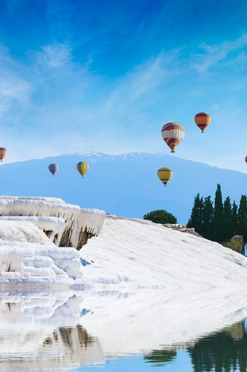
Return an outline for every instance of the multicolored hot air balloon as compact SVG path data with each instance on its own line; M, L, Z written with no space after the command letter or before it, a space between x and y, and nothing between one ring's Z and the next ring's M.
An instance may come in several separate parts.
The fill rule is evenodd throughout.
M56 172L57 172L59 168L57 164L50 164L48 167L49 170L52 174L54 176Z
M3 147L0 147L0 159L2 163L3 158L5 157L7 153L7 149Z
M76 164L76 168L79 173L80 173L83 178L85 174L88 171L89 167L88 163L84 162L80 162Z
M157 172L157 174L162 183L166 186L167 182L171 179L173 175L173 171L169 168L165 167L160 168Z
M210 115L204 112L201 112L194 116L194 118L195 122L200 129L201 129L202 133L203 133L206 128L210 123L211 122L211 118Z
M172 153L174 153L176 148L180 143L184 137L185 133L185 130L183 126L179 124L174 122L171 122L166 124L162 127L161 134L163 138L166 143L170 148Z

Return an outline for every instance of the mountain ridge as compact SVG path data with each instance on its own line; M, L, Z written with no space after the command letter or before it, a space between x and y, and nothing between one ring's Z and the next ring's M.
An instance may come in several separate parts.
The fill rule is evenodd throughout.
M186 224L189 219L194 199L197 193L204 197L211 195L213 201L217 183L221 184L223 199L228 196L238 204L241 195L246 193L247 174L232 170L224 169L162 153L133 152L114 155L91 151L48 157L41 159L33 159L20 162L1 164L0 169L0 175L1 179L0 188L1 195L16 196L34 196L57 197L63 199L66 203L77 204L82 208L101 209L110 214L126 217L143 218L144 214L157 209L164 209L178 218L178 223ZM157 170L161 167L170 167L173 171L173 177L165 187L157 177ZM75 164L80 161L86 161L89 165L89 169L83 179L75 168ZM50 163L58 163L59 169L54 178L49 171L48 167Z

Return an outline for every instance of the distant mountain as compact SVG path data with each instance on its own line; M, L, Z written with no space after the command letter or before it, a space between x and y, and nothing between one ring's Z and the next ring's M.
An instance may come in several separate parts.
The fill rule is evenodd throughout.
M37 160L33 160L0 165L0 195L18 196L45 196L62 198L66 203L78 205L83 208L102 209L107 213L119 216L142 218L144 214L157 209L164 209L178 218L178 223L188 223L195 196L198 192L203 198L211 194L213 201L217 183L221 183L223 199L227 196L239 203L241 194L247 194L247 174L231 170L226 170L200 163L181 159L168 154L131 153L119 155L111 155L91 152L65 155ZM157 170L161 167L170 167L173 171L173 176L165 188L157 176ZM87 161L90 168L83 179L75 168L75 164L80 161ZM59 169L54 178L47 168L51 162L59 165Z

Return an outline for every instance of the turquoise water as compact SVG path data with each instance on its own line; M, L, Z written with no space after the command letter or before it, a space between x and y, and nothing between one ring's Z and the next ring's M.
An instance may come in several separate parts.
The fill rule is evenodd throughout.
M130 371L145 372L150 371L189 372L247 372L247 328L245 319L216 332L210 333L205 337L184 341L183 345L179 344L168 345L163 336L162 329L159 330L152 328L152 317L145 318L149 323L148 331L142 336L132 331L136 329L140 329L147 326L147 321L141 323L142 317L133 316L128 329L118 327L114 328L114 323L108 325L106 317L101 318L102 313L110 301L110 296L100 307L96 301L92 312L82 307L87 298L66 297L63 293L53 297L43 294L36 294L32 296L0 296L0 371L12 372L23 371L46 371L105 372L116 371L121 372ZM169 321L162 318L162 327L166 327ZM128 354L125 350L132 350L129 345L133 346L133 351ZM134 328L130 324L142 325L138 328ZM87 315L93 318L87 323ZM193 328L198 324L189 322ZM150 336L154 329L155 338ZM173 322L173 327L177 326L178 322ZM147 345L157 345L154 349ZM110 327L117 332L110 332ZM132 340L131 335L136 337Z
M108 360L103 364L87 366L82 364L81 367L73 370L78 372L81 371L87 372L100 371L108 372L113 371L123 372L132 371L149 372L147 371L193 372L247 372L247 337L245 320L199 340L193 344L182 350L177 350L173 349L169 350L162 349L153 351L149 353L134 357L121 358L114 360Z
M99 371L105 372L116 371L120 372L135 371L141 372L156 371L165 371L174 372L183 371L188 372L193 371L190 358L188 353L183 351L177 353L177 356L172 361L168 362L164 362L150 363L146 361L144 355L139 356L130 358L125 358L114 360L108 361L103 365L86 367L85 365L79 368L75 369L71 369L71 371L82 372L80 371L87 372Z

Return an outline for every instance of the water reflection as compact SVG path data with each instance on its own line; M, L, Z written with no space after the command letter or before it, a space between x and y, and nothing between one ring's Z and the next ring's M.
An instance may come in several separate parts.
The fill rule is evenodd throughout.
M162 350L153 350L151 353L144 355L144 360L149 363L154 363L155 366L159 367L169 363L175 360L177 353L176 351Z
M191 360L191 371L197 372L222 371L229 371L239 366L240 371L247 371L247 334L242 318L247 315L247 307L241 302L237 305L227 307L223 297L218 305L213 307L212 302L215 298L211 293L203 293L208 300L203 302L201 292L176 296L163 290L155 289L151 291L140 290L130 293L121 293L117 291L91 292L76 293L72 292L20 294L16 295L4 294L0 297L0 369L7 371L32 370L37 369L41 371L46 369L67 371L71 368L78 368L82 365L97 365L126 356L137 356L144 355L143 362L152 366L160 367L175 363L180 350L186 350ZM225 327L223 331L219 331L223 326Z
M51 368L55 370L62 367L66 370L69 366L76 366L80 362L88 363L95 359L99 362L103 360L103 352L97 337L91 336L81 324L79 324L81 315L88 312L81 308L79 298L64 293L51 296L35 294L34 296L9 296L1 297L0 302L0 370L33 370L37 368L42 369Z
M228 371L234 371L238 370L242 372L247 372L247 335L244 328L244 322L240 322L232 327L228 328L223 331L202 339L197 342L193 348L189 348L188 350L191 357L192 364L195 372L206 372L215 371L219 372Z
M191 371L198 372L208 372L215 371L219 372L234 371L247 372L247 334L244 321L242 321L230 327L226 327L220 332L214 333L208 337L204 337L195 342L193 346L189 346L185 348L191 359ZM179 350L164 350L154 350L148 354L144 354L144 362L151 363L156 367L160 367L175 361Z

